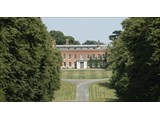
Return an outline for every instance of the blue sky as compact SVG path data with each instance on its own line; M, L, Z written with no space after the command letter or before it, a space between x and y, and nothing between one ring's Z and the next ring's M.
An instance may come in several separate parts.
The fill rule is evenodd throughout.
M109 40L109 35L111 35L114 30L120 30L122 29L121 22L126 18L114 17L116 18L105 17L99 18L97 17L93 18L79 17L81 18L64 17L59 18L55 17L43 17L42 20L43 22L46 26L48 30L48 31L53 30L61 31L63 32L65 36L72 36L77 40L81 42L79 43L82 43L87 40L94 40L98 41L99 40L104 43L107 44L112 41Z

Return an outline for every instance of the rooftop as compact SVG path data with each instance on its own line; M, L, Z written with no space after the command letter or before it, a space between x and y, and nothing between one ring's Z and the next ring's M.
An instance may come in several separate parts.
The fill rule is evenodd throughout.
M68 49L72 48L77 49L81 48L79 49L107 49L107 45L56 45L56 48L64 49L68 48Z

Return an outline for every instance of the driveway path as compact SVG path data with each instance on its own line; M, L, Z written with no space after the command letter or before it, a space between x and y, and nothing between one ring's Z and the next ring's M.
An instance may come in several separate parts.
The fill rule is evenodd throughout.
M62 81L68 82L72 84L76 85L76 101L85 102L87 102L89 98L89 85L93 83L107 80L109 79L107 78L103 79L93 79L95 80L91 79L85 79L79 80L81 79L76 80L66 79L62 79Z

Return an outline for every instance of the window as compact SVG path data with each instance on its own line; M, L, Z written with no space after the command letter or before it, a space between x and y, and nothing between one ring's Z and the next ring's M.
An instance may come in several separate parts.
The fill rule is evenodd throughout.
M75 53L74 56L75 60L77 57Z
M95 58L95 54L93 54L93 58Z
M88 54L88 58L90 58L90 54Z
M71 62L69 62L69 66L71 66Z
M66 62L64 62L64 66L66 66Z
M69 60L71 58L71 54L69 54Z
M98 58L100 58L100 54L98 54Z
M63 58L65 59L66 58L66 54L63 54Z
M83 55L80 55L80 60L83 60Z

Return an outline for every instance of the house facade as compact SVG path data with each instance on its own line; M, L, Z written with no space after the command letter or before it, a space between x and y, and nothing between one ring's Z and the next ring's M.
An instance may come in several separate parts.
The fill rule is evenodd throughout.
M55 47L59 49L61 51L61 55L63 60L61 68L64 69L82 69L91 68L97 67L95 68L102 67L106 64L105 58L106 60L107 50L107 46L105 45L75 45L71 45L65 44L67 45L55 45Z

